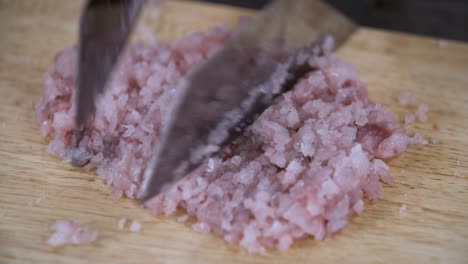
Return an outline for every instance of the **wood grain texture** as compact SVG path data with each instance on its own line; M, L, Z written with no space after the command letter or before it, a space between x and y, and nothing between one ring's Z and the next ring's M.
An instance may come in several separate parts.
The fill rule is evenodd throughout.
M189 224L176 223L175 216L153 218L131 200L112 201L108 198L109 188L92 173L85 173L46 155L46 140L39 138L38 127L33 120L33 106L40 96L42 76L57 51L76 42L76 24L81 2L70 0L48 0L22 1L0 0L0 139L0 263L260 263L393 263L468 263L468 45L449 41L440 45L439 40L361 28L338 53L358 68L362 77L369 85L370 98L387 106L399 117L416 109L405 109L395 103L393 98L399 91L412 91L417 97L419 103L429 103L429 122L412 126L407 129L440 140L440 144L433 144L421 149L412 149L391 163L391 172L396 181L395 187L384 187L382 199L377 203L366 203L366 211L355 219L340 233L328 241L318 242L310 239L298 242L286 253L271 251L265 256L253 256L236 246L229 245L213 234L200 234L193 231ZM193 30L205 29L222 22L234 24L238 16L249 12L244 10L204 4L175 2L168 5L152 29L166 40L176 39ZM49 226L56 220L77 218L100 233L99 240L88 245L53 248L45 243L51 233ZM139 234L117 229L117 221L121 216L142 221L142 230ZM400 215L399 210L402 205L407 205L407 211ZM434 123L440 129L434 130Z

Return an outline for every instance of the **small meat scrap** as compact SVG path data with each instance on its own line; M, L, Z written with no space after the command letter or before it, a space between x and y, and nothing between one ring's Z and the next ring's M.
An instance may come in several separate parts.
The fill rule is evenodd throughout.
M399 210L399 214L400 218L402 218L406 217L406 215L407 205L405 204L401 206L400 206Z
M182 223L187 221L189 218L189 216L187 215L183 215L177 218L177 222L178 222Z
M423 146L428 144L429 142L425 139L418 133L415 133L413 137L410 138L410 144L414 145L415 146Z
M402 106L410 106L415 104L416 100L416 97L411 93L406 91L404 92L400 92L402 93L398 94L397 98L396 98L398 103Z
M406 125L408 125L414 123L416 120L416 116L413 114L408 114L405 116L405 120L404 120Z
M125 218L120 218L118 221L117 225L118 229L122 229L120 230L124 229L125 225L126 225L127 219Z
M440 39L439 38L438 43L439 48L446 48L448 45L448 41L444 39Z
M202 222L199 222L194 224L193 223L192 228L196 231L202 233L206 233L210 232L210 226L207 224Z
M55 231L48 240L48 244L54 246L58 246L70 244L75 245L90 243L96 240L98 236L98 232L91 230L86 227L81 226L79 220L74 220L68 221L64 220L60 220L53 224L51 228Z
M420 104L418 107L417 111L413 114L407 114L404 119L405 124L408 125L414 123L416 120L421 122L425 122L429 119L428 118L427 114L429 110L429 106L426 104Z
M426 104L420 104L415 114L417 118L420 122L426 122L428 119L427 114L429 110L429 106Z
M141 223L137 220L133 220L130 225L129 230L132 232L139 232L141 229Z

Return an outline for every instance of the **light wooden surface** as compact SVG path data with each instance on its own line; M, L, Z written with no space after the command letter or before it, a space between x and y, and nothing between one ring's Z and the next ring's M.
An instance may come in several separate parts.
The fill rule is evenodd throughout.
M429 122L409 127L427 137L438 139L442 143L419 149L412 149L391 163L391 172L397 181L394 187L384 187L382 200L376 204L366 203L366 210L340 233L328 241L320 242L309 240L298 242L286 253L270 252L265 256L253 256L236 246L229 245L215 235L195 233L188 224L177 223L174 217L152 217L133 202L125 199L117 201L109 200L109 188L92 173L85 173L46 155L46 141L40 138L37 125L33 121L33 105L40 96L42 75L57 51L76 42L76 25L80 3L73 0L58 0L52 1L0 0L0 263L322 263L468 263L468 45L368 29L360 29L339 52L342 57L357 66L363 79L369 84L369 97L384 104L400 117L410 111L396 105L392 98L400 91L409 90L416 94L419 102L429 103ZM204 29L221 22L233 23L237 16L248 11L193 3L172 3L166 9L154 29L165 39L179 38L190 30ZM98 241L88 245L53 248L46 244L50 224L57 220L79 218L83 223L100 232ZM117 221L121 216L142 221L142 231L138 233L117 230ZM401 215L399 209L406 204L407 210ZM438 126L440 130L433 130L433 124Z

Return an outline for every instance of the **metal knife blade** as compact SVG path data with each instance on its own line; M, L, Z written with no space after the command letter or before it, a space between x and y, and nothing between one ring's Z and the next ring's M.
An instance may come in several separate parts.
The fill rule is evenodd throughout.
M89 0L85 3L80 21L79 38L79 60L77 80L78 87L77 102L77 110L75 120L75 124L78 129L82 129L89 116L94 111L96 97L103 92L107 81L128 39L137 18L144 3L144 0Z
M268 65L259 71L256 76L249 76L249 61L254 53L256 45L260 41L259 36L266 32L265 25L272 25L275 21L281 23L281 12L300 6L298 2L306 3L310 8L310 17L315 15L329 19L339 20L335 27L321 21L320 25L326 25L327 29L316 29L321 34L330 33L336 37L339 45L354 31L354 24L344 19L339 13L320 1L308 0L301 1L275 1L254 23L247 31L242 31L226 43L225 47L204 63L198 66L188 77L185 82L179 89L171 118L163 133L155 154L145 172L142 187L138 196L139 202L144 202L153 197L180 179L191 170L200 165L203 160L219 151L222 146L228 143L246 127L254 121L256 116L265 110L279 94L266 90L272 85L264 85L274 73L275 67ZM310 71L306 61L299 61L300 52L284 65L289 67L290 76L284 76L283 91L292 87L291 81ZM305 44L297 42L288 44L293 48ZM242 81L250 78L250 84ZM349 22L343 29L343 22ZM296 10L304 15L304 10ZM295 15L289 14L288 18ZM319 16L316 12L322 12Z

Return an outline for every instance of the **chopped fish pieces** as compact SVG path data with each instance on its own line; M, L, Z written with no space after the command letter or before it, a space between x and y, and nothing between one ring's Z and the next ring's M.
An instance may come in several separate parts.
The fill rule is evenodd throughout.
M199 232L213 232L231 243L238 244L251 252L260 253L271 247L285 252L296 240L311 237L322 240L338 232L346 226L351 217L364 211L364 197L374 200L379 198L383 182L393 184L384 160L396 157L404 152L409 145L425 143L421 137L409 138L395 121L393 115L381 105L373 103L367 96L366 84L360 81L356 69L330 52L323 55L311 56L307 62L315 69L297 82L292 90L284 94L230 145L224 148L220 156L211 158L168 190L147 202L144 206L154 215L171 215L179 208L198 221L192 227ZM141 187L143 173L154 150L159 145L162 129L166 126L172 103L179 86L192 68L218 50L231 32L228 28L219 27L203 32L193 33L174 43L133 44L128 47L103 96L99 99L94 117L79 137L73 134L76 88L77 48L68 48L60 52L44 76L43 95L35 111L42 136L52 138L47 151L59 158L90 169L96 168L99 176L105 179L116 195L134 199ZM58 225L67 238L58 235L51 239L52 243L67 241L74 224L65 222ZM133 221L129 230L139 231L140 225ZM85 241L92 241L98 235L86 233ZM404 97L400 103L413 104L413 99Z
M68 221L63 220L55 222L52 226L54 233L53 233L48 240L48 244L54 246L58 246L70 244L75 245L81 244L90 243L96 240L98 236L97 231L94 231L82 226L81 225L79 220L74 220Z

